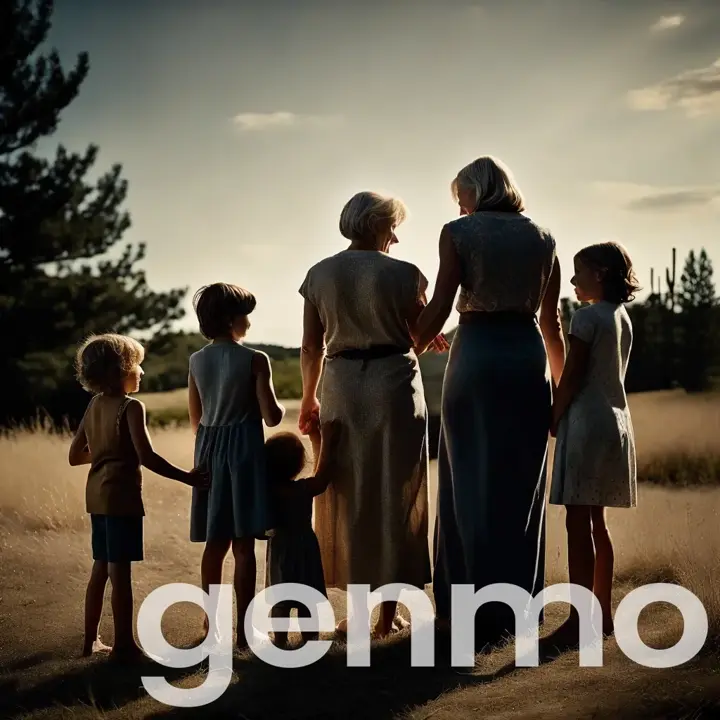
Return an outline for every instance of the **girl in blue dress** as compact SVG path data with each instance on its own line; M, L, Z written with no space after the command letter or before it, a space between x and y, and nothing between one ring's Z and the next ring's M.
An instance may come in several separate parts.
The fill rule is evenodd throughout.
M254 295L239 287L218 282L199 290L193 301L202 334L211 342L189 358L189 412L191 425L196 435L195 465L207 469L211 479L210 490L193 490L191 513L190 541L206 543L201 566L202 588L208 594L210 585L221 584L223 563L231 548L235 563L234 582L238 612L237 647L242 650L248 646L243 619L255 592L257 577L254 539L263 537L273 524L265 457L263 421L270 427L278 425L284 417L285 409L277 400L273 385L270 361L266 354L245 347L241 342L250 326L248 316L256 306ZM209 620L206 616L205 633L209 628Z

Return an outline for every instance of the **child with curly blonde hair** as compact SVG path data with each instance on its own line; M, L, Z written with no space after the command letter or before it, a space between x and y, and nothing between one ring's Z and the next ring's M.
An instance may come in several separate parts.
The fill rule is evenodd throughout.
M91 517L93 566L85 598L85 637L82 655L87 656L95 652L112 649L100 642L98 631L107 579L112 585L112 607L115 632L111 658L124 660L142 659L143 653L135 641L133 631L133 599L130 563L143 560L143 521L145 513L142 495L142 465L160 475L193 486L207 485L207 476L196 470L188 472L173 465L154 451L148 434L144 404L129 395L138 391L142 375L143 347L132 338L116 334L91 336L77 351L76 368L79 381L93 396L72 441L69 452L69 463L73 466L90 464L86 488L86 509Z

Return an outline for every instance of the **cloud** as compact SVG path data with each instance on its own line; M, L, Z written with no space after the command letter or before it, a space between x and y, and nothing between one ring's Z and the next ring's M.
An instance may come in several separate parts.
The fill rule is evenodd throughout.
M274 130L296 127L330 127L335 126L343 120L340 116L332 115L303 115L285 111L280 111L269 113L240 113L233 118L233 122L238 129L244 132L254 132Z
M665 31L676 28L683 24L686 19L684 15L678 14L677 15L667 16L662 16L651 26L650 31L656 33Z
M685 210L720 208L720 186L711 186L661 187L631 183L620 183L609 182L595 184L596 191L624 209L631 212L680 212Z
M708 205L712 204L714 200L720 198L720 188L714 189L688 189L672 191L661 191L638 198L627 203L626 208L632 211L675 210Z
M630 107L638 111L660 111L675 107L683 109L690 118L720 111L720 58L710 66L689 70L650 86L629 92L627 97Z

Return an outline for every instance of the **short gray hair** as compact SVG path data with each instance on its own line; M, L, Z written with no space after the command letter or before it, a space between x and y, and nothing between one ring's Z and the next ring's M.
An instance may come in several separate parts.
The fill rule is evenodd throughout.
M477 159L459 171L451 186L453 197L457 200L458 195L457 191L459 186L475 192L476 202L475 210L482 211L490 211L521 212L525 210L524 199L516 183L510 170L501 162L491 156L484 156Z
M383 196L377 193L366 191L355 194L347 203L342 210L339 222L339 228L342 235L349 240L354 241L376 236L381 229L383 224L390 224L399 225L408 217L408 212L404 203L399 199Z

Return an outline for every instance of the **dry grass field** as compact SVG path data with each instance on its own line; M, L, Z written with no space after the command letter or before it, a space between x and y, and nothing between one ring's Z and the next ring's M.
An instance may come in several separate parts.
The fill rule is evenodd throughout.
M632 407L641 466L661 483L680 467L684 485L700 487L669 488L643 482L637 510L609 512L617 554L617 602L635 585L658 581L679 582L701 598L710 619L711 636L699 658L679 668L650 669L631 663L612 640L606 643L604 668L579 668L577 653L568 653L535 669L513 668L513 645L479 656L474 670L410 667L408 633L375 645L371 668L347 668L343 644L336 643L323 660L305 669L282 670L266 665L249 653L236 655L232 685L221 699L204 709L167 708L148 697L140 682L140 670L115 668L101 658L77 659L82 637L83 594L90 566L89 525L84 509L85 469L67 466L67 439L38 431L0 440L0 718L159 717L233 717L248 720L287 720L298 718L405 718L412 720L463 718L685 718L716 717L720 710L720 675L715 643L720 631L720 486L717 475L696 483L691 475L711 471L720 454L720 398L715 395L688 397L677 392L632 397ZM188 542L189 488L146 473L146 561L135 569L137 604L153 589L168 582L199 583L200 546ZM682 618L671 606L649 606L640 617L640 636L653 647L671 647L682 634ZM166 614L162 624L167 640L178 647L196 643L203 618L199 608L180 603ZM566 582L565 547L562 511L548 507L548 582ZM156 448L174 462L188 466L192 462L193 438L188 428L157 429L153 435ZM201 684L206 669L179 670L156 667L149 672L164 675L183 688ZM549 607L548 626L558 625L567 608L559 605ZM100 629L107 640L113 638L109 608ZM344 611L343 594L331 592L331 601L337 613ZM263 581L263 543L257 543L259 586ZM287 429L293 427L297 408L289 406ZM144 397L150 409L159 398ZM430 499L434 501L434 465Z

